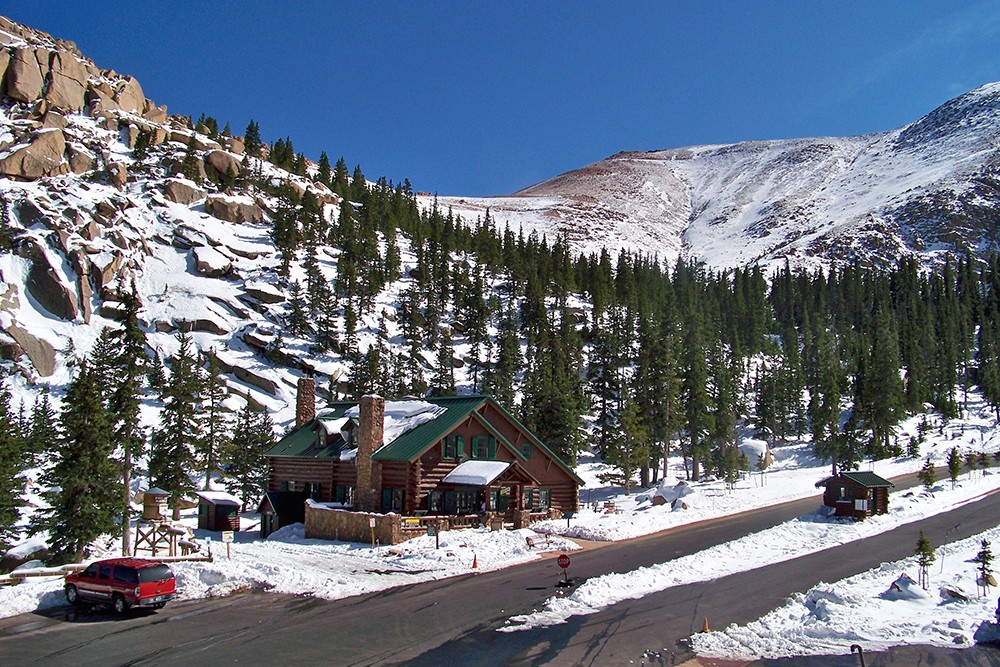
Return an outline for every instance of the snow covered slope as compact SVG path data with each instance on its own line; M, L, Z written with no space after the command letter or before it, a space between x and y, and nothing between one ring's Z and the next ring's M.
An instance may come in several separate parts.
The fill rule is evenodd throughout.
M439 204L472 219L489 207L495 222L551 235L566 234L574 248L591 253L603 247L653 252L670 261L683 254L717 268L783 262L811 266L855 259L875 263L893 262L898 255L912 253L928 259L943 251L987 251L999 248L994 208L1000 197L997 167L1000 162L1000 83L992 83L953 99L914 123L892 131L855 137L759 141L646 152L623 152L602 161L556 177L504 198L439 198Z

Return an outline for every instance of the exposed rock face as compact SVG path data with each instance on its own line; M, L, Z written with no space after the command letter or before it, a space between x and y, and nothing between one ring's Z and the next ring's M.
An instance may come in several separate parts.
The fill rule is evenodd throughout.
M78 144L69 144L67 147L67 152L69 156L69 166L71 171L76 174L81 174L91 169L93 165L95 157L90 151Z
M33 180L46 176L69 172L69 164L63 162L63 155L66 146L64 134L58 129L50 129L39 132L31 143L27 146L18 150L0 161L0 174L20 179Z
M119 86L114 98L119 108L123 110L139 114L144 113L146 101L142 89L138 81L132 77L128 76L124 80Z
M300 426L312 420L316 416L315 399L315 380L311 377L303 377L298 379L297 383L296 408L296 427Z
M127 181L127 171L124 165L117 163L108 164L108 177L111 184L120 189L123 188Z
M49 52L45 49L19 48L14 50L5 75L5 90L8 97L21 102L32 102L40 96L43 88L45 78L48 73ZM42 62L46 63L44 70L40 64Z
M272 395L276 395L277 391L277 387L274 381L259 375L242 367L236 366L233 369L233 374L240 380L265 391Z
M171 201L181 204L189 205L205 197L205 191L192 182L184 179L170 179L165 185L163 189L164 196Z
M45 98L52 107L67 111L80 111L84 105L88 79L86 69L75 57L66 52L57 52L52 56L51 65L51 82L46 93Z
M35 240L31 240L23 248L22 252L32 263L26 286L30 294L49 312L67 321L74 321L78 314L78 305L75 293L61 281L59 275L49 261L48 256Z
M245 292L250 296L265 304L275 304L284 302L285 298L277 289L268 285L261 283L245 283L244 288Z
M205 208L207 212L221 220L232 222L249 222L258 223L263 221L263 212L257 204L244 198L233 198L222 195L211 195L206 199Z
M194 248L194 254L196 262L196 268L199 273L209 277L220 277L229 273L232 269L232 265L231 261L219 252L207 246Z
M43 339L37 338L19 326L12 324L4 330L20 345L41 377L49 377L54 373L56 364L55 348Z
M241 160L235 155L226 151L220 150L211 150L205 154L204 159L207 166L212 169L221 177L230 172L234 175L239 173L241 165Z

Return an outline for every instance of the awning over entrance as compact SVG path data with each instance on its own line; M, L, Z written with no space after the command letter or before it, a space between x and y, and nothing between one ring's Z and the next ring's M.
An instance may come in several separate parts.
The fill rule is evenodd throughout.
M487 486L503 474L513 463L508 461L490 461L470 460L460 464L443 479L441 483L448 484L474 486Z

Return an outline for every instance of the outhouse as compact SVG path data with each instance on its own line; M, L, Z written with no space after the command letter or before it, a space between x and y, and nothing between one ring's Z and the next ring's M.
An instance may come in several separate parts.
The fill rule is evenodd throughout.
M195 493L199 497L198 512L198 528L213 531L238 531L240 527L240 509L242 504L239 498L226 492L218 491L200 491Z
M833 508L835 516L845 516L857 519L863 519L876 514L888 514L888 503L889 489L894 486L891 482L870 471L850 471L840 473L816 483L816 487L825 486L824 505Z

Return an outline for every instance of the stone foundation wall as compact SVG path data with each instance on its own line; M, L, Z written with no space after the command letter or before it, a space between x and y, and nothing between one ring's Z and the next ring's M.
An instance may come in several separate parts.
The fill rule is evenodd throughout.
M371 543L372 537L371 519L375 518L374 539L383 545L397 544L404 541L400 515L392 513L388 514L381 514L334 509L330 509L315 503L307 503L305 510L305 537L310 538L367 543Z

